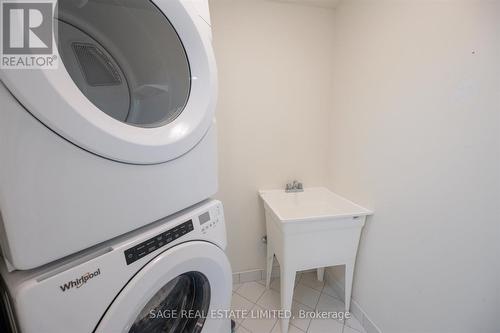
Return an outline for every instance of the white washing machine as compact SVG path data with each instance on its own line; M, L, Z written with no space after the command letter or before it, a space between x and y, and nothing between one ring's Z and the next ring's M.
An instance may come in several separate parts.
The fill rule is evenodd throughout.
M60 61L57 69L35 70L2 70L0 89L0 234L3 253L10 270L35 268L158 220L210 197L217 189L216 136L214 113L216 98L216 67L212 48L208 0L60 0L54 24L58 29L58 38L54 39Z
M158 222L73 256L67 260L50 264L32 271L19 271L8 273L5 265L0 266L3 282L2 296L12 332L33 333L118 333L122 332L137 333L227 333L231 331L229 315L232 287L232 276L229 262L224 252L226 241L223 208L219 201L207 201L164 221Z

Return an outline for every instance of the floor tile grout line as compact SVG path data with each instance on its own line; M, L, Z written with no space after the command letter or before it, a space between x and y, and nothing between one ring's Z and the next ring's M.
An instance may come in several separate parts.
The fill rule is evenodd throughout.
M261 294L256 302L254 302L250 300L244 296L240 294L235 291L232 293L236 293L239 296L252 303L251 311L256 307L262 308L257 302L261 299L266 292L267 290L271 290L277 293L276 291L271 289L272 288L267 289L266 287L266 290ZM277 325L280 319L278 318L275 323L271 329L268 333L271 333L276 325ZM241 326L243 327L250 332L253 333L250 329L243 325L243 321L237 326ZM302 330L294 325L292 325L290 322L289 325L293 326L302 332L307 333ZM297 301L296 302L310 309L310 307ZM249 283L251 282L247 282L245 283Z
M280 318L278 318L272 328L269 332L270 333L273 331L276 326L280 324ZM301 332L307 333L298 327L294 325L293 325L290 321L289 326L293 326L294 327ZM258 306L260 305L256 304L254 304ZM290 320L292 319L291 317Z
M323 287L322 294L323 295L331 297L336 299L340 301L345 305L345 301L343 301L340 297L336 297L328 294L324 292L324 289L326 285L326 282L325 282ZM342 329L342 333L343 333L346 325L346 319L344 317L344 319L339 322L341 322L343 326ZM359 332L359 331L353 328L348 325L350 327L348 328L354 329L354 330Z
M246 319L246 318L242 320L240 324L240 326L241 326L251 333L255 333L254 332L245 326L244 327L243 323ZM250 310L251 311L253 310L255 306L256 306L258 305L252 302L253 304L253 305Z
M350 326L345 323L344 322L344 327L347 326L351 329L357 332L362 333L364 332L357 329ZM362 325L362 324L357 318L353 317L351 318L354 318ZM366 332L366 331L363 326L362 326L364 331Z
M324 294L323 291L326 283L324 283L322 289L320 293L320 296L317 301L315 306L314 311L318 311L318 308L317 308L322 295L326 295L328 294ZM306 333L308 333L310 328L310 326L312 322L312 320L311 319L307 328ZM342 329L341 333L343 333L344 329L344 327L345 323L342 323Z
M313 310L313 311L317 311L317 308L322 295L323 295L342 301L339 297L332 296L324 292L326 282L324 282L321 291L315 288L308 286L307 284L301 283L303 277L300 273L294 288L294 292L298 285L300 284L303 286L318 292L320 293L314 309L307 305L295 299L291 300L301 305ZM240 287L232 293L236 294L252 304L251 310L255 308L256 306L263 309L257 302L263 297L267 290L271 290L279 294L276 290L269 288L270 289L265 288L265 289L258 298L256 302L253 301L242 295L238 292L244 284L247 284L253 282L263 285L257 282L259 281L247 281L249 282L240 283ZM344 332L346 324L345 320L341 321L336 321L342 324L342 333ZM272 331L280 320L277 319L269 333L273 332ZM242 322L237 326L241 326L250 332L254 333L241 323ZM307 328L305 332L306 333L309 331L312 320L310 320ZM347 325L354 331L362 333L362 332L358 330ZM304 333L301 329L290 323L289 325L293 326ZM280 279L278 277L271 280L271 282L276 279Z
M310 287L300 282L300 280L302 276L302 273L297 283L294 287L294 292L298 285L301 284L301 285L319 292L318 290ZM292 303L294 301L299 304L308 308L308 309L315 310L315 308L311 308L310 306L299 301L293 298L293 295L292 298ZM269 289L265 288L267 289L265 290L271 290L279 294L281 294L281 291L279 292L275 290L270 287ZM262 293L261 298L263 295ZM243 295L242 297L244 297ZM332 295L331 297L333 297ZM321 295L321 292L320 293ZM259 299L260 301L260 298Z
M314 311L317 309L315 308L313 308L308 305L301 302L296 299L293 298L293 295L292 297L292 301L294 301L299 304L308 308ZM298 285L301 284L301 285L311 289L320 293L320 298L323 293L300 282L299 281L295 287L294 285L294 292ZM326 294L325 295L336 299L340 301L343 301L339 298ZM279 294L281 293L271 288L267 289L266 287L266 290L271 290ZM319 297L316 305L316 307L319 301Z
M322 296L323 295L330 297L331 297L340 301L344 304L344 308L345 306L345 302L341 301L343 300L337 297L332 296L322 292ZM341 320L336 320L339 321L342 325L342 333L343 333L346 325L346 323L345 319Z
M299 330L301 332L308 333L295 325L291 324L289 325L292 326Z
M237 292L232 292L234 293L241 297L247 301L253 304L255 304L255 303L246 297L242 295Z
M242 295L236 291L233 291L233 293L235 293L239 295L239 296L252 303L256 305L259 305L256 303L263 295L267 289L266 288L258 298L256 302L255 302ZM252 282L248 282L246 283L250 283Z
M269 333L273 333L272 332L276 326L276 324L277 326L280 319L278 319L273 326L269 332Z
M259 297L255 303L244 296L236 292L235 293L239 295L241 297L248 301L253 305L250 310L251 311L256 307L266 310L258 304L257 303L263 296L266 292L268 290L272 290L270 289L265 288L265 289ZM253 333L250 329L243 325L244 320L240 323L240 327L241 326L250 332ZM271 333L275 326L277 321L276 321L269 332L267 333ZM247 283L249 283L254 282L256 281L252 281L248 282L244 282Z
M304 284L299 282L296 287L297 287L299 283L300 284L303 286L313 290L320 293L320 297L319 296L318 301L319 303L319 299L321 296L322 293L316 289L310 287ZM309 308L313 310L316 310L316 308L313 308L308 305L296 300L295 300L296 302ZM295 292L295 287L294 290ZM317 306L318 302L316 305Z
M258 307L262 309L267 310L265 309L258 304L256 303L254 303L254 307L253 305L252 310L256 307ZM271 333L275 326L277 322L276 318L275 321L275 322L271 329L268 333ZM255 333L246 327L242 325L243 327L249 331L249 332L253 333Z

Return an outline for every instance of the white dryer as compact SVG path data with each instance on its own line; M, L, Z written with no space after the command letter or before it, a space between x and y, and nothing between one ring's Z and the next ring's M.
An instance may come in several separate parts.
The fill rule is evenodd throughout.
M7 272L5 265L1 266L3 285L2 296L7 315L13 332L34 333L119 333L123 332L138 333L227 333L231 332L229 312L232 288L232 276L229 262L223 251L226 245L226 238L222 205L217 201L207 201L187 211L134 232L73 256L67 260L58 262L30 271Z
M3 253L10 269L32 269L89 247L158 220L210 197L217 191L216 135L214 121L216 97L216 67L212 48L208 0L60 0L54 23L58 28L58 38L54 38L54 45L59 45L57 55L61 60L57 69L35 70L2 70L0 89L0 234Z

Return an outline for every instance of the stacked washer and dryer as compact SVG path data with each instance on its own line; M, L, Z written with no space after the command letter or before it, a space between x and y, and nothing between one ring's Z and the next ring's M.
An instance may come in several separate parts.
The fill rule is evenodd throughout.
M220 202L209 199L217 190L216 128L214 118L217 89L216 67L211 44L210 19L207 0L59 0L54 22L57 29L56 43L60 62L56 70L2 70L0 92L0 234L3 259L1 265L3 310L12 331L26 333L78 333L103 332L186 333L191 332L230 333L230 324L225 312L230 305L232 283L230 265L225 254L226 236L223 209Z

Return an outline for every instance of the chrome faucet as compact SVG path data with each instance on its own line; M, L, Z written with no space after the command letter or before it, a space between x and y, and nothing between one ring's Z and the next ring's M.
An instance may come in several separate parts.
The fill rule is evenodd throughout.
M297 181L297 180L292 181L294 182L287 183L285 188L285 192L290 193L298 192L302 192L304 191L302 183Z

